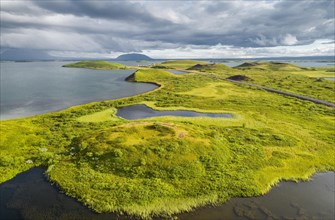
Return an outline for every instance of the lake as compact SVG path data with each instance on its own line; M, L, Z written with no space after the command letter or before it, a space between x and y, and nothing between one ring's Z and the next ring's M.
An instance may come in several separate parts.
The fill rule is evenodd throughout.
M144 105L138 104L140 105L134 105L122 107L117 110L117 116L130 120L140 119L145 118L153 117L166 116L172 116L193 117L208 117L221 118L219 117L228 118L233 118L232 114L224 113L203 113L192 111L181 110L171 111L160 111L154 110Z
M134 70L118 70L114 71L96 70L73 68L65 68L61 66L69 62L1 62L1 71L0 116L1 120L35 115L64 109L72 106L95 101L114 99L143 93L157 88L156 85L144 83L130 83L125 81L125 78L134 72Z
M192 212L176 215L181 220L218 220L227 219L231 220L268 219L325 219L329 220L334 219L334 184L335 172L328 172L326 173L319 173L313 176L311 181L298 183L290 182L282 182L271 190L268 194L260 197L244 198L234 198L222 205L214 207L205 207L199 208ZM131 219L124 216L118 216L112 213L106 214L98 214L90 210L74 199L65 195L55 185L51 185L44 175L44 169L40 168L33 168L0 185L0 219L32 219L36 220L43 219L76 219L84 220Z
M174 74L186 74L189 72L184 71L174 70L172 69L168 69L170 70L165 70L167 71Z
M62 109L79 104L102 100L119 98L149 91L158 87L151 84L127 82L123 80L134 71L129 70L117 71L107 71L71 68L65 68L61 66L69 62L24 62L20 63L8 62L1 62L1 94L0 101L1 119L6 119L34 115ZM295 183L291 182L282 182L265 196L250 198L234 198L222 205L215 207L205 207L197 209L193 212L178 215L179 219L184 220L208 219L212 220L219 219L235 219L239 220L254 219L264 219L268 217L274 219L334 219L334 172L316 174L310 182ZM91 211L75 200L62 193L48 182L43 174L44 168L33 168L0 185L0 219L100 219L126 219L126 217L119 217L115 214L98 214ZM212 117L207 115L191 115L197 113L190 111L156 111L141 105L136 105L122 108L118 112L119 116L130 119L168 115L175 113L179 116L203 116Z

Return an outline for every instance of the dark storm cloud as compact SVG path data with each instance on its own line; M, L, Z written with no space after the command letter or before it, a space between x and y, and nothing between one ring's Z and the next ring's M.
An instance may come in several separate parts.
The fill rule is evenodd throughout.
M33 48L49 50L59 50L101 52L112 51L116 52L139 51L149 49L167 49L191 46L204 48L219 45L229 45L239 48L252 47L250 48L285 46L310 44L319 39L334 40L334 1L330 0L306 1L294 1L290 0L276 1L86 1L63 0L59 1L3 1L1 9L1 47Z
M69 0L65 1L35 1L34 3L40 7L55 13L64 14L68 14L76 16L87 16L93 18L98 18L124 21L129 22L135 23L150 24L156 24L165 25L169 23L166 20L155 18L139 4L135 2L119 1L88 1Z

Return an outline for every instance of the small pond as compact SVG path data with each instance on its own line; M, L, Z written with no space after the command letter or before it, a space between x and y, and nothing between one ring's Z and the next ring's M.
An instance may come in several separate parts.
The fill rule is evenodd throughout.
M212 113L201 113L193 111L180 110L172 111L160 111L154 110L146 106L147 105L136 105L126 106L118 109L117 113L116 115L123 118L130 120L140 119L145 118L163 116L172 116L193 117L207 117L222 118L220 117L227 118L233 118L232 114Z
M335 77L327 77L323 79L328 80L335 81Z
M165 71L175 74L185 74L189 73L185 71L175 70L170 69Z
M295 183L293 182L282 182L271 190L268 194L260 197L244 198L234 198L222 205L215 207L204 207L188 213L184 213L176 216L181 220L201 220L205 219L216 220L228 219L233 220L264 219L325 219L329 220L334 219L334 184L335 172L327 172L314 175L311 181ZM44 174L45 169L39 168L33 168L0 185L0 219L32 219L36 220L53 219L103 220L122 219L130 219L129 217L119 216L113 213L105 214L98 214L90 210L74 199L65 195L55 185L51 185L47 180Z

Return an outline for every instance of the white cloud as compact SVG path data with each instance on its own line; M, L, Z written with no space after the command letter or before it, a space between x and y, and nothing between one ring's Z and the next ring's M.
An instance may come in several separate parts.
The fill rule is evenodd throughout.
M335 46L335 41L331 44L329 43L330 39L320 39L309 45L282 46L272 47L267 47L257 48L247 47L245 48L223 45L220 44L206 48L196 47L189 45L185 47L180 47L175 49L153 50L144 50L143 52L148 55L154 58L176 58L176 54L178 54L178 58L191 59L200 58L204 59L217 58L244 58L267 57L282 57L287 56L291 57L306 56L334 56Z
M100 45L88 36L86 35L82 35L77 33L59 32L52 30L25 29L24 29L17 32L7 33L1 33L1 43L3 47L20 48L42 49L57 50L60 48L68 50L79 51L99 51L103 50Z
M284 45L293 45L297 43L298 41L296 37L297 36L290 35L292 34L288 34L282 38L281 43Z
M143 52L154 57L189 58L268 56L321 55L332 55L333 43L322 46L317 43L323 39L334 40L334 1L321 0L304 2L287 0L277 1L174 1L105 1L93 2L69 0L59 1L1 1L1 5L1 47L39 49L66 56L104 57L127 52Z

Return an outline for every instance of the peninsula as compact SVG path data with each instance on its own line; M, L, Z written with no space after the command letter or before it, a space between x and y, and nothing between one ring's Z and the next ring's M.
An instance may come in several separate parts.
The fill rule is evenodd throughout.
M262 196L281 180L301 181L320 171L335 171L333 136L335 110L333 107L265 90L261 87L249 86L252 84L326 101L334 104L333 82L322 79L326 77L335 77L332 68L302 68L289 64L263 62L247 63L233 68L220 64L211 64L203 61L189 60L165 61L146 67L141 67L128 79L135 82L148 82L160 85L157 89L146 93L114 100L108 100L77 106L64 110L26 118L1 121L0 184L33 167L45 167L47 177L63 191L97 212L117 212L146 219L155 216L172 216L177 213L190 211L199 206L223 203L234 197ZM179 110L218 114L229 114L233 117L191 117L171 116L153 117L130 120L117 116L118 109L141 104L158 111L167 110ZM64 66L106 70L131 68L120 64L104 61L84 61ZM169 69L182 70L185 74L172 74Z

